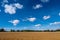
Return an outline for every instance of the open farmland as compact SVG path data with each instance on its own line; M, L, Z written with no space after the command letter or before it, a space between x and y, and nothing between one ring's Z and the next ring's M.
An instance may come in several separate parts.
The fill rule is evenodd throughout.
M0 40L60 40L60 32L0 32Z

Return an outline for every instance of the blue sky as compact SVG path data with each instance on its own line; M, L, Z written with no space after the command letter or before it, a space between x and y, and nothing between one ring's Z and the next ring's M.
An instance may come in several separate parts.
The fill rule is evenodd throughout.
M25 29L34 30L42 30L51 29L49 30L53 29L51 30L60 29L60 0L0 0L0 28L5 28L7 30L13 29L18 30L18 29L21 30Z

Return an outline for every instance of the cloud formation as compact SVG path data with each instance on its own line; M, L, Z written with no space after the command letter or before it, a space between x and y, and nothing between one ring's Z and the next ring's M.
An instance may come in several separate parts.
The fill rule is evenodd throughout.
M8 3L8 0L3 0L3 3Z
M55 28L55 30L60 28L60 22L51 22L53 23L49 23L48 27L50 30L54 30Z
M0 11L1 13L1 9Z
M46 20L50 18L50 16L44 16L43 19Z
M11 5L6 4L4 7L5 7L5 11L4 9L5 13L14 14L16 13L16 8Z
M15 4L9 4L11 5L6 4L4 5L5 11L4 9L5 13L14 14L16 13L17 8L20 9L24 8L22 7L24 6L18 3L13 3Z
M15 3L14 6L19 9L22 9L23 7L24 6L18 3Z
M42 7L44 7L40 4L35 4L37 5L33 6L34 9L38 9Z
M28 21L33 22L37 19L33 17L31 18L27 18Z
M55 25L60 24L60 22L52 22L54 23L50 23L50 25Z
M33 26L37 27L40 27L42 25L40 24L37 24Z
M49 2L49 0L41 0L41 2Z
M2 0L1 4L3 5L0 6L4 7L5 4L9 3L8 0Z
M15 26L21 21L18 20L10 20L12 21L7 21L13 24Z
M60 13L59 11L59 15L60 17Z
M41 29L39 28L43 25L39 24L35 24L34 26L33 24L33 29L38 29L36 30Z

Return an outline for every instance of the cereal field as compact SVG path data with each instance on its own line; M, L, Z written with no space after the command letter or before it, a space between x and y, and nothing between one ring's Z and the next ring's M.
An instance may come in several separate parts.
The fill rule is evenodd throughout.
M60 40L60 32L0 32L0 40Z

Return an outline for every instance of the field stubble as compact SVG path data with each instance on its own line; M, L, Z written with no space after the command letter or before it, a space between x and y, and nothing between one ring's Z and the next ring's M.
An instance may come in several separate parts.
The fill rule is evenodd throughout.
M60 32L0 32L0 40L60 40Z

